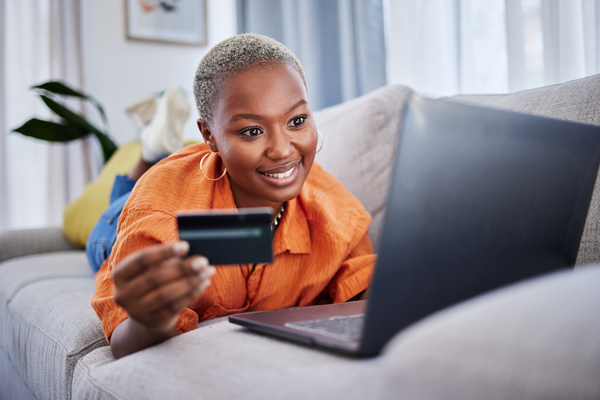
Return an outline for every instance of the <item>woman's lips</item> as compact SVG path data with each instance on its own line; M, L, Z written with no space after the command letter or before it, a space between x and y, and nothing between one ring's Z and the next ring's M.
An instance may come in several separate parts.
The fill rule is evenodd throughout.
M258 171L260 176L267 181L271 183L279 186L283 186L287 185L291 183L295 180L298 175L299 166L299 162L295 163L295 164L266 171Z
M265 175L271 177L280 179L289 177L294 171L294 166L287 171L288 172L280 173L262 173Z

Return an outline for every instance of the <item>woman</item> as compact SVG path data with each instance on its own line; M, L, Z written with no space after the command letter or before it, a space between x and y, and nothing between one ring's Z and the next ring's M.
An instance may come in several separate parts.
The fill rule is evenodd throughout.
M375 258L367 233L370 217L357 200L338 182L318 165L313 163L318 143L318 134L309 104L304 74L296 57L282 44L260 35L246 34L236 36L216 45L202 60L195 75L194 90L199 116L197 123L205 143L187 147L155 165L138 181L120 217L117 240L110 256L96 276L97 290L92 300L114 355L120 357L142 349L196 327L199 321L239 312L347 301L359 297L367 288ZM278 219L273 241L275 261L267 265L244 265L213 268L203 256L186 256L189 245L178 240L175 216L179 209L233 209L247 207L272 207Z

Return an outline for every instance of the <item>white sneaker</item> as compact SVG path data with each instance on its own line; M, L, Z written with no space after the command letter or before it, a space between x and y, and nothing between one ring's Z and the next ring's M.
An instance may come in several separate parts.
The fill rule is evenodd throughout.
M133 104L127 107L125 110L126 115L131 119L135 126L139 130L143 130L152 120L156 112L157 104L157 98L152 96L144 99Z
M187 98L179 89L173 88L167 88L159 100L154 117L150 123L143 129L141 137L142 147L142 159L147 162L153 163L183 147L183 126L190 115L190 107Z

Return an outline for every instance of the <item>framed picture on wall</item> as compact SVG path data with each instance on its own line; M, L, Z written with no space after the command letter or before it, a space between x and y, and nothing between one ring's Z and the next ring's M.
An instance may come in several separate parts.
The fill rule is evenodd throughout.
M207 45L207 31L206 0L125 0L125 22L127 39L135 40L197 46Z

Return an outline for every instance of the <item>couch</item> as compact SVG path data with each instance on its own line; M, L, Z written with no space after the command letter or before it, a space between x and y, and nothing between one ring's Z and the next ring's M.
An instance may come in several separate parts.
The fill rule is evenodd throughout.
M62 227L4 232L0 234L0 399L235 399L393 399L600 399L600 283L600 247L600 185L596 185L575 268L511 285L435 313L397 334L377 357L361 359L336 355L252 333L221 318L201 323L196 330L115 361L90 303L94 289L93 276L82 248L65 239ZM317 112L315 117L326 142L316 160L343 182L373 215L370 237L377 248L386 202L386 193L404 105L414 91L403 85L390 85L344 103ZM458 96L449 99L600 125L600 74L562 84L504 95Z

